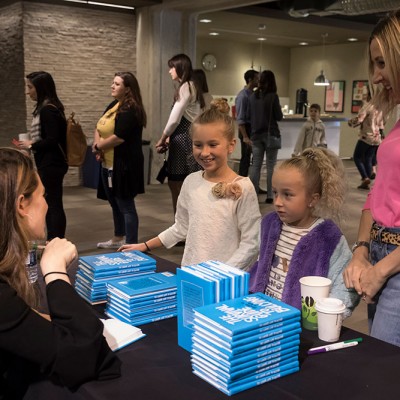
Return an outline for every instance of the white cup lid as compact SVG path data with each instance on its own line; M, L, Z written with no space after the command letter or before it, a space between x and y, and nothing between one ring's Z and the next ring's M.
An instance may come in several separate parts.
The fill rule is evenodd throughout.
M324 313L333 314L337 314L342 313L345 311L346 307L342 301L342 300L335 298L321 298L323 299L318 299L316 302L315 308L316 310Z

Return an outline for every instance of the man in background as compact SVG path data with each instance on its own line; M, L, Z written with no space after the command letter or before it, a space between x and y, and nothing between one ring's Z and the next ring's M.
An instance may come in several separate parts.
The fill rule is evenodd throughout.
M237 95L235 100L236 116L239 132L239 137L241 144L241 157L239 169L239 175L246 177L248 174L251 156L251 142L250 137L251 131L249 105L249 98L258 84L259 74L256 70L249 70L245 72L244 77L246 84L244 88Z

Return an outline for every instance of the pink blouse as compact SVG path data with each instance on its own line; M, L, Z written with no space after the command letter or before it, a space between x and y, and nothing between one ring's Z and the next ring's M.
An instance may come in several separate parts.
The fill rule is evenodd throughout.
M378 171L374 185L370 192L364 205L363 209L370 209L373 219L380 225L387 227L400 227L400 119L395 125L387 137L383 141L378 150L377 155Z

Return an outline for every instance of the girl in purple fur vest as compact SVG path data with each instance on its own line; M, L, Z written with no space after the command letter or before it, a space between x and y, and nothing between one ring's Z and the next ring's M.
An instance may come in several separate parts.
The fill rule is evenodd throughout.
M338 227L332 220L339 221L346 190L343 163L333 152L323 148L308 148L300 155L284 161L278 166L273 175L272 182L275 211L265 216L261 224L260 249L259 258L250 271L250 292L261 292L301 309L300 277L312 275L327 277L332 280L330 296L341 299L346 305L345 317L349 316L359 300L359 296L354 290L346 288L343 281L342 272L351 258L351 252L345 238Z

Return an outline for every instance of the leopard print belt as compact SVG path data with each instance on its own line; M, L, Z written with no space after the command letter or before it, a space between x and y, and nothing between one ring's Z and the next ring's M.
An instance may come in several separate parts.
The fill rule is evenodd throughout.
M378 225L374 224L373 225L371 229L370 236L371 240L373 240L384 243L393 245L400 246L400 233L398 233L390 232L384 229L383 230L378 227Z

